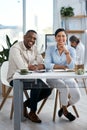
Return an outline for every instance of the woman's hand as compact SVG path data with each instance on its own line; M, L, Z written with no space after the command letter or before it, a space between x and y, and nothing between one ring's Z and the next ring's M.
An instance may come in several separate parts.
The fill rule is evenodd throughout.
M54 69L64 69L65 70L69 68L67 66L55 64L53 68Z
M66 55L69 54L69 51L65 45L63 47L64 52Z

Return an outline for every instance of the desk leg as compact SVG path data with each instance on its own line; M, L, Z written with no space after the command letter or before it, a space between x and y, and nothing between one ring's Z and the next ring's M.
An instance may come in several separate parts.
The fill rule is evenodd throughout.
M14 130L21 130L20 123L23 116L23 110L22 112L23 108L23 91L22 93L23 89L23 85L21 81L20 83L20 80L14 80L13 83L14 89L13 93L14 91Z
M20 103L19 108L21 107L21 112L20 110L21 114L21 121L24 121L24 117L23 108L24 110L23 105L23 81L20 81L20 92L19 103L19 105Z

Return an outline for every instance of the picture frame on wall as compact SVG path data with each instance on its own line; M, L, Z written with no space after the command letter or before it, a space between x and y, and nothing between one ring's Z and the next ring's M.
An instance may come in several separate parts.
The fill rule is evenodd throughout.
M45 34L45 51L47 48L48 47L56 44L55 37L55 35L53 34Z

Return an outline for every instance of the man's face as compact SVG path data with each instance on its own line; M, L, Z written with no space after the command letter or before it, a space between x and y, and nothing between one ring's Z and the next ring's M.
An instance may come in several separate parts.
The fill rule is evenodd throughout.
M72 47L76 48L77 44L76 42L72 42L70 43Z
M37 34L33 32L30 32L26 35L24 35L24 44L27 49L30 49L35 43L37 36Z

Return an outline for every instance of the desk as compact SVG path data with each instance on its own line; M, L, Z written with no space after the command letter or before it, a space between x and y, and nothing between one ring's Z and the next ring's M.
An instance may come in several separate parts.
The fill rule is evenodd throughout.
M86 73L82 75L78 75L73 72L48 72L40 73L36 72L30 73L26 75L21 75L17 72L16 72L13 77L13 81L14 91L13 90L14 94L14 130L21 130L21 126L20 124L23 119L23 82L27 80L28 81L30 79L41 79L46 78L44 79L48 78L52 79L61 78L65 78L63 79L70 78L79 78L77 79L87 78L87 73Z

